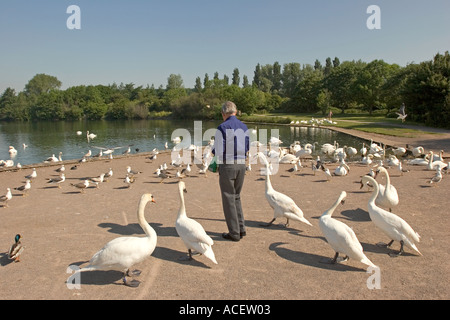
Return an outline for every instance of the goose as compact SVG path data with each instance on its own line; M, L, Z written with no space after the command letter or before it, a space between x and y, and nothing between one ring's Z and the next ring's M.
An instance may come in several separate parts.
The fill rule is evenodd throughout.
M7 188L7 191L5 195L0 196L0 202L4 202L5 203L4 207L8 207L8 202L12 199L12 195L11 190L10 188Z
M58 177L53 178L49 179L50 180L46 183L53 183L57 184L57 187L60 188L61 188L60 185L62 183L65 181L65 175L64 173L60 173L62 174Z
M436 170L434 169L438 166L441 170L442 169L448 165L445 162L441 161L433 161L433 153L434 152L430 151L429 156L427 167L428 170Z
M368 209L370 218L378 228L386 234L391 240L388 244L377 244L380 246L390 247L394 241L399 241L401 246L400 250L397 254L392 252L389 254L392 258L402 254L404 245L413 250L420 255L422 255L415 244L420 242L420 237L418 233L413 230L407 222L395 214L381 208L376 205L375 200L379 191L379 186L377 182L374 178L367 176L363 176L361 181L364 184L368 182L372 184L374 188L373 192L368 202Z
M32 189L31 188L31 180L27 179L25 184L19 187L13 189L23 192L23 196L27 196L28 194L28 190Z
M139 270L132 271L130 275L130 268L134 265L140 263L152 255L157 243L157 235L154 229L147 222L144 215L145 208L148 202L155 202L152 194L146 193L141 196L138 207L137 216L139 224L147 236L141 237L121 237L111 240L90 259L89 265L84 268L79 269L78 272L101 270L105 271L112 270L122 271L124 275L123 280L123 284L130 287L138 287L140 283L138 280L127 281L127 276L136 276L140 274Z
M399 203L399 199L397 191L395 187L390 183L390 179L389 175L387 171L384 167L379 167L375 173L375 179L379 172L384 174L386 178L386 186L379 184L379 192L376 199L375 203L379 206L386 208L389 208L389 211L393 211L391 209Z
M187 192L184 181L180 181L178 185L180 200L180 206L175 224L176 231L188 249L188 259L192 261L192 251L194 251L204 255L214 263L218 264L216 260L215 255L212 249L213 241L210 236L208 236L201 224L191 218L187 217L183 192Z
M290 197L274 190L270 181L269 168L269 164L265 156L259 151L256 156L259 158L261 158L265 165L266 169L266 173L265 194L267 200L269 204L274 210L274 218L267 224L264 226L270 226L279 217L284 217L288 220L285 225L287 227L289 224L289 219L290 219L302 222L308 225L312 226L310 222L304 218L302 210L300 209Z
M18 233L15 237L15 241L13 245L11 246L9 251L8 253L8 257L10 260L14 260L14 262L20 262L20 256L22 253L25 247L22 244L20 240L22 239L22 236L19 234Z
M349 257L369 266L376 267L366 256L363 251L363 249L354 232L351 228L344 223L333 218L332 217L333 212L340 203L343 205L347 195L346 191L342 191L339 197L331 207L323 213L319 220L319 226L328 243L335 252L334 258L323 262L330 262L334 265L336 263L340 252L341 253L347 255L344 259L345 262Z

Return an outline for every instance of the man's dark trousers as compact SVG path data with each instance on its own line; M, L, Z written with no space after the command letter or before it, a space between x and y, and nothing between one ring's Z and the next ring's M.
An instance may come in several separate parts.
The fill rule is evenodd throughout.
M245 223L241 204L240 193L243 186L246 170L246 164L219 164L219 183L221 191L224 214L230 236L237 240L240 239L240 235L245 232Z

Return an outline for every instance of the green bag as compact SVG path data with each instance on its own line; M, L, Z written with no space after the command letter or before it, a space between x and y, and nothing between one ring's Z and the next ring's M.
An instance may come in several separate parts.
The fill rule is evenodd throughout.
M208 168L210 171L215 172L217 171L217 160L216 156L214 156Z

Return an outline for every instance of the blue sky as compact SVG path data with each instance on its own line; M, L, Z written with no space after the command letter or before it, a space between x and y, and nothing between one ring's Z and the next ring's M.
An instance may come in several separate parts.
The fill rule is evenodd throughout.
M225 73L231 77L234 68L239 68L241 77L245 74L252 80L256 64L290 63L313 64L317 58L324 64L327 57L337 57L342 61L360 59L367 62L377 59L402 65L429 60L438 52L450 51L450 1L446 0L315 0L225 0L131 0L127 1L105 0L42 0L38 1L0 0L0 94L9 86L21 92L25 85L35 74L44 73L56 76L63 84L62 89L77 85L124 83L139 85L166 85L169 74L181 74L186 87L193 87L196 76L212 75L217 71L222 78ZM81 30L68 30L66 8L71 5L78 5L81 10ZM381 10L381 30L369 30L365 24L370 15L365 12L370 5L378 5Z

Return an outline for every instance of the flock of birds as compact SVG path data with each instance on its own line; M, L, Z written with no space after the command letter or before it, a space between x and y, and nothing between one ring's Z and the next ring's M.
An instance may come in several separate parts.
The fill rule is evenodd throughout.
M442 159L443 151L438 155L426 153L422 147L391 148L392 154L387 156L386 149L371 141L369 145L365 145L358 151L351 147L340 148L338 144L323 144L320 149L320 155L310 163L314 174L318 171L324 172L329 182L333 175L322 158L332 162L338 162L339 166L334 172L334 176L347 175L350 170L349 161L359 158L356 163L369 165L371 172L361 177L361 188L365 187L372 188L372 193L368 202L368 211L371 219L378 228L391 239L389 244L381 244L389 248L395 240L401 243L399 252L390 251L389 255L393 257L404 253L404 246L421 255L417 245L421 238L406 221L392 211L399 202L398 192L391 183L386 167L397 167L401 175L408 170L401 168L404 161L410 165L423 165L428 170L436 170L436 175L428 182L435 185L442 180L442 173L448 171L449 164ZM109 242L91 258L88 266L79 270L79 272L95 270L118 270L123 272L123 284L132 287L138 287L140 282L134 279L130 281L127 277L134 277L140 274L139 270L130 271L132 266L143 261L153 253L157 242L157 234L144 217L145 208L149 202L155 202L153 195L146 192L141 198L138 205L137 216L138 221L145 233L145 237L119 237ZM249 153L247 170L251 170L252 160L259 159L265 168L265 197L273 210L273 219L264 226L270 226L278 218L286 218L286 227L291 219L313 226L305 217L300 207L287 195L275 190L270 177L274 172L272 162L294 164L289 171L294 172L303 167L301 161L308 156L312 158L317 144L307 144L303 147L296 141L287 148L278 147L283 142L273 136L269 142L271 150L258 151L253 155ZM201 224L187 216L184 195L187 190L183 178L188 177L192 170L189 164L183 168L183 159L179 157L168 165L164 163L154 172L162 181L169 178L179 179L178 186L180 205L175 225L178 234L188 249L188 256L182 259L192 259L193 254L202 254L214 263L218 264L212 247L214 243ZM345 255L344 260L350 258L372 267L377 267L365 254L359 241L353 230L344 223L333 218L332 214L339 204L344 202L347 195L343 190L332 206L321 215L319 222L320 229L329 244L335 252L335 257L324 262L337 263L340 254ZM212 151L213 141L203 148L189 147L195 153L202 152L202 162L198 166L198 173L205 175L212 160ZM99 185L114 174L111 169L106 173L71 185L83 192L92 183ZM22 236L17 234L9 252L9 258L18 262L24 248L21 243ZM34 167L32 172L25 177L25 184L15 189L26 193L30 190L32 180L38 176ZM47 183L56 184L59 188L65 181L65 168L62 164L56 171L60 173L59 177L48 179ZM132 170L128 165L124 182L129 188L141 172ZM0 201L6 204L13 198L9 187L6 194L0 197ZM380 184L376 179L378 174L385 175L385 185ZM158 150L154 149L147 158L153 160L157 158ZM90 153L85 155L84 160L93 157ZM254 146L261 146L257 142Z

